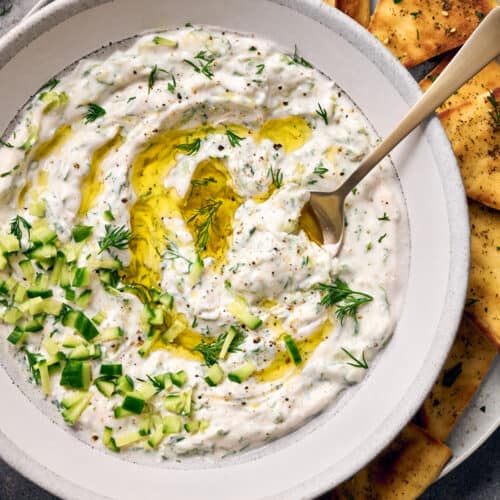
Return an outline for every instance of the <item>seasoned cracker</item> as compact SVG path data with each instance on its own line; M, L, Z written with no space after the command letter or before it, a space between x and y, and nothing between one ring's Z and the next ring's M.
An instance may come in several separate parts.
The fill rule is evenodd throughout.
M407 67L413 67L431 58L460 46L464 43L477 26L481 20L490 10L498 5L497 0L404 0L397 2L393 0L379 0L369 26L369 30Z
M370 19L370 0L324 0L329 4L337 8L355 20L364 27L368 27Z
M434 386L416 416L416 423L436 439L443 441L447 438L454 426L483 380L496 355L496 349L492 344L474 325L470 320L464 318L461 324L454 343L446 362Z
M417 498L435 480L450 457L452 452L446 445L430 436L415 424L409 423L389 446L384 450L367 466L351 478L332 491L332 500L361 499L400 500Z

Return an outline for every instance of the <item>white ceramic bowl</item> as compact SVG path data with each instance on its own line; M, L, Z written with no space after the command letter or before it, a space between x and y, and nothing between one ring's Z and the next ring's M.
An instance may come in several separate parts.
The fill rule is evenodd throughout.
M411 260L404 307L394 337L362 384L346 393L341 401L294 433L247 455L236 457L215 467L203 463L142 465L128 462L116 456L91 449L41 411L34 393L26 383L18 387L8 375L8 359L0 360L0 392L3 401L0 416L0 452L3 458L31 479L57 495L74 499L103 497L125 499L193 498L244 499L275 497L297 498L315 496L347 478L374 457L412 417L433 383L451 345L460 318L465 296L469 257L468 220L464 192L452 150L436 117L410 136L392 155L407 203L411 243ZM289 48L297 44L305 57L326 74L331 75L365 113L379 134L385 135L421 93L411 76L373 37L347 17L317 0L113 0L60 0L20 25L0 41L0 130L4 130L15 113L42 84L67 65L111 41L117 41L146 30L179 26L188 21L261 35Z

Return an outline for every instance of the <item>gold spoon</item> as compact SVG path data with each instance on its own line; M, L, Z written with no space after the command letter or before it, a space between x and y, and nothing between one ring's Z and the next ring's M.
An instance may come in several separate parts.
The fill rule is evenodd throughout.
M324 243L333 246L336 254L341 247L344 229L344 203L345 199L355 186L362 181L383 158L440 105L466 82L497 56L500 55L500 6L493 9L484 19L479 26L437 79L408 112L391 134L387 137L370 153L363 160L356 169L335 191L329 193L311 192L310 205L317 218L323 234Z

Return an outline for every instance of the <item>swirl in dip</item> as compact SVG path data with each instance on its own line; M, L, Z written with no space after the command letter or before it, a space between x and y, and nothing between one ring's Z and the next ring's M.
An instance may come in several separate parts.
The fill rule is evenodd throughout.
M58 80L52 80L32 98L0 149L1 234L0 289L4 356L17 358L20 369L61 412L60 418L80 432L84 439L115 451L139 448L166 457L197 453L222 455L268 441L299 427L334 400L341 390L362 380L377 353L394 331L407 263L406 213L396 177L390 164L382 164L347 200L345 242L338 257L325 245L310 210L300 215L312 191L329 191L354 169L375 139L368 123L343 92L297 52L286 54L267 41L248 36L189 26L178 30L142 36L130 47L99 58L85 58Z

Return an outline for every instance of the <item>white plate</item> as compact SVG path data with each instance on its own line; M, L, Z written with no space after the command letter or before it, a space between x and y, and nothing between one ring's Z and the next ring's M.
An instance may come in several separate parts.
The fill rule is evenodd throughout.
M3 457L20 471L54 493L71 498L163 498L167 493L177 498L245 498L314 496L341 482L373 458L414 414L434 381L451 345L460 317L465 295L469 253L467 209L461 181L451 148L437 119L433 119L409 138L393 155L408 206L412 248L405 306L395 336L365 381L342 398L341 402L293 434L252 453L215 467L206 465L198 468L138 465L89 448L31 403L35 392L25 384L22 392L12 381L4 367L0 368L0 391L7 411L0 412L0 449ZM59 70L100 46L151 28L175 27L188 21L256 33L291 48L296 42L306 58L337 81L360 107L381 135L387 134L420 93L414 80L378 42L355 23L318 0L289 1L241 0L142 0L89 1L63 0L30 18L0 41L0 130L39 86Z

